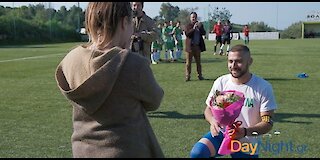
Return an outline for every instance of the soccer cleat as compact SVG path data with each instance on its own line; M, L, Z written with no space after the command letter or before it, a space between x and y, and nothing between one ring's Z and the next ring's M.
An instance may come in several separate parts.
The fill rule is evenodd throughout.
M198 76L198 79L201 80L205 80L205 78L201 76Z
M187 76L185 79L186 82L190 81L190 77Z

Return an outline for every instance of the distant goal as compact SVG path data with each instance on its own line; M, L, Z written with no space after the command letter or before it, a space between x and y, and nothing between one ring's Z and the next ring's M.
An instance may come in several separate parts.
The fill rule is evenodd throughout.
M307 38L320 38L320 22L302 22L302 39Z

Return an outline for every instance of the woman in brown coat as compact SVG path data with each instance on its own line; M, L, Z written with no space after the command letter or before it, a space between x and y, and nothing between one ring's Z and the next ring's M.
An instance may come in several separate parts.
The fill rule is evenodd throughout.
M130 37L133 33L132 20L132 11L129 2L90 2L86 11L86 28L91 41L88 44L79 46L68 53L60 63L56 70L56 79L58 86L62 93L73 106L73 133L71 138L73 157L101 157L110 158L114 157L118 158L123 157L151 157L153 158L164 157L163 153L158 142L147 117L146 112L158 109L164 94L162 89L155 80L148 59L128 50L130 45Z

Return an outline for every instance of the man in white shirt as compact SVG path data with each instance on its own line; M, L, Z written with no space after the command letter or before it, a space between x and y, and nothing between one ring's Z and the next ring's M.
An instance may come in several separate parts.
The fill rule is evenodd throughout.
M242 124L239 128L238 132L235 133L235 139L241 144L245 143L250 144L253 146L257 146L260 139L260 135L267 133L272 129L273 121L272 121L274 110L278 108L273 94L273 90L271 84L263 79L249 72L249 68L253 61L248 47L240 44L233 47L230 51L228 57L228 69L230 73L222 76L216 79L211 89L206 101L207 106L204 111L205 119L210 123L210 131L199 140L194 146L190 154L191 158L210 157L222 156L217 153L223 139L223 135L222 131L226 130L220 126L213 116L210 110L209 105L211 97L214 95L215 91L235 90L244 93L245 99L240 115L235 121L242 121ZM257 158L259 149L255 148L257 150L246 152L239 151L231 154L232 158Z

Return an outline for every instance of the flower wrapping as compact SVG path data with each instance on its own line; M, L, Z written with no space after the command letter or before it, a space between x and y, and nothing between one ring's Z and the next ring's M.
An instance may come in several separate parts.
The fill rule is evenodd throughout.
M222 155L231 154L231 141L233 137L232 135L231 138L227 132L227 131L231 129L235 129L233 134L238 131L238 127L240 126L242 122L234 122L237 117L238 117L240 113L245 99L243 93L233 90L228 90L224 91L221 92L217 91L216 91L215 95L211 97L210 104L210 109L214 117L217 121L218 123L224 127L226 127L226 131L223 133L224 137L224 138L220 147L218 151L218 154Z
M231 125L239 115L240 113L245 99L243 93L233 90L226 90L228 91L223 91L221 92L217 91L215 95L211 98L210 104L210 108L212 113L214 117L220 125L224 126ZM215 101L219 99L220 95L231 95L231 102L222 100L222 105L218 106Z
M223 141L222 142L218 151L218 154L223 155L227 155L232 153L231 148L231 140L234 139L235 132L238 132L238 128L241 124L242 122L240 121L236 121L238 122L234 122L232 125L228 125L226 128L226 131L223 133L224 137ZM233 145L233 149L236 150L240 148L238 147L240 147L238 143L236 143ZM232 129L233 131L232 135L230 137L227 131L229 130Z

